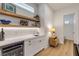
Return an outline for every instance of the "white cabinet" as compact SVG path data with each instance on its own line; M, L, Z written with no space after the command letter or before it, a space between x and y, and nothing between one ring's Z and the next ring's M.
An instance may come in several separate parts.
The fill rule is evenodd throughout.
M28 40L27 42L26 40L24 45L25 47L24 46L25 51L24 49L25 53L24 51L25 55L29 55L27 56L32 55L33 51L32 50L33 46L33 42L32 41L34 40Z
M24 46L25 46L24 50L25 48L25 52L24 52L26 56L32 56L38 52L42 49L44 48L44 41L45 41L43 37L39 38L37 38L25 41Z
M2 54L1 50L2 51L0 48L0 57Z

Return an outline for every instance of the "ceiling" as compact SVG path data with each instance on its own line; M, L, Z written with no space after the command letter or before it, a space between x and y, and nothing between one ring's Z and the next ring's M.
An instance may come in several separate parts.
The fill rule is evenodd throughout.
M79 5L79 3L48 3L49 6L54 10L58 10L70 7L77 6Z

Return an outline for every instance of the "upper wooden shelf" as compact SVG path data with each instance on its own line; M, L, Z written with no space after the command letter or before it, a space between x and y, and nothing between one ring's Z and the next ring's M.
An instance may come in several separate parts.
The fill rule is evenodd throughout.
M0 14L1 14L13 17L24 19L26 19L39 22L40 21L32 17L28 16L24 16L16 14L9 12L5 11L1 9L0 10Z

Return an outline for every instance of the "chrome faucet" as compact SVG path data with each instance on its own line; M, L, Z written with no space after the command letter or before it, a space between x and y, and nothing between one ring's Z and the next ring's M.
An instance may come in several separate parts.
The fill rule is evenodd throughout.
M38 31L34 31L33 35L34 33L34 36L39 36L39 32Z

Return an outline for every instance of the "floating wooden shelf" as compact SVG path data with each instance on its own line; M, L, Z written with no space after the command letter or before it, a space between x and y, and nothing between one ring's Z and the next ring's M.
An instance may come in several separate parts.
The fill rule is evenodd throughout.
M10 25L5 24L4 26L4 24L0 24L0 27L17 27L16 25L8 24Z
M5 24L0 24L0 27L19 27L30 28L39 28L39 27L27 26L15 25L11 24L7 24L3 25Z
M32 17L28 16L24 16L12 13L5 11L1 9L0 10L0 14L6 15L9 16L18 18L25 19L33 21L35 21L39 22L40 21Z

